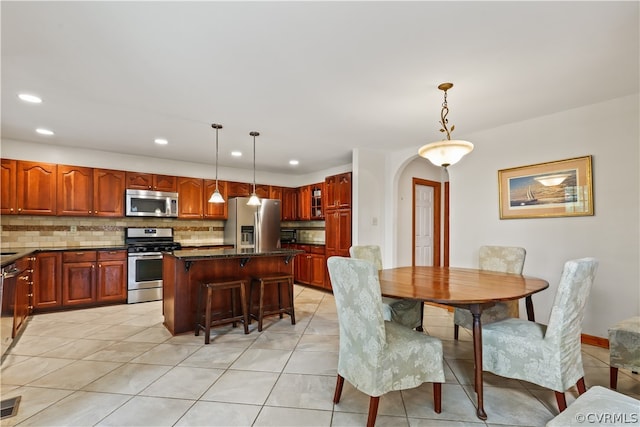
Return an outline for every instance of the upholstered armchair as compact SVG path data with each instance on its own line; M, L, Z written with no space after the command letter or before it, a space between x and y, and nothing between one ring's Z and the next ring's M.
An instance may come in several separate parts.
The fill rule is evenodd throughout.
M415 328L419 331L422 331L423 313L423 302L418 300L406 299L398 299L386 297L382 297L384 319L388 321L394 321L410 328ZM349 251L352 258L367 260L375 265L378 270L382 270L382 260L380 247L376 245L361 245L359 246L352 246Z
M581 352L581 333L584 310L597 269L598 261L593 258L566 261L555 297L547 326L522 319L509 318L482 327L483 353L483 370L505 377L527 381L555 391L556 398L560 412L566 409L565 391L577 383L579 394L585 393L584 374Z
M610 388L614 390L617 389L617 383L618 369L621 368L630 370L636 373L640 370L640 315L621 321L608 329L610 357Z
M526 253L524 248L516 247L494 246L481 246L479 252L479 269L507 273L522 274ZM481 315L481 321L482 325L512 317L516 318L519 317L518 301L513 301L499 302L495 305L483 311ZM455 308L454 313L454 339L458 339L460 326L467 329L472 329L473 319L469 310L461 308Z
M338 404L345 379L358 390L370 396L367 426L374 426L380 396L391 391L414 388L425 382L433 382L435 412L441 413L441 385L444 381L442 342L438 339L413 330L397 323L384 321L378 271L374 265L367 261L343 257L330 257L327 262L336 304L339 324L339 352L336 389L334 395L334 403Z

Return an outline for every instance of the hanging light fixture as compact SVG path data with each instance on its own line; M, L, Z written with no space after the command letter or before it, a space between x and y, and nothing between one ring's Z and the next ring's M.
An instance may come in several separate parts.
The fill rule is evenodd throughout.
M216 170L215 185L215 189L213 193L208 201L210 203L226 203L218 188L218 130L224 126L215 123L210 126L215 129L216 135Z
M471 142L460 140L451 140L450 134L455 129L455 125L452 125L450 131L447 126L448 122L447 116L449 111L447 104L447 91L454 85L451 83L442 83L437 88L444 91L444 101L442 105L440 125L442 125L440 132L446 133L446 140L435 142L422 146L419 150L419 155L426 158L432 163L437 166L441 166L445 168L456 163L465 155L471 152L474 147Z
M256 167L255 166L255 138L260 135L259 132L253 131L249 133L253 138L253 191L247 204L251 206L260 206L261 204L260 200L257 196L255 189L256 185L255 174Z

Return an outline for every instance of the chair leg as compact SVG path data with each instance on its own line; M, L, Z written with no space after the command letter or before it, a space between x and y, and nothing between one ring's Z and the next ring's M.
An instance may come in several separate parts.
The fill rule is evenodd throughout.
M248 325L250 320L250 316L246 296L246 285L244 281L240 284L240 294L242 311L243 317L244 333L247 334L249 333Z
M458 340L459 336L459 325L455 324L454 325L454 340Z
M206 296L207 300L206 301L205 326L204 330L205 334L205 344L209 344L210 342L211 315L211 305L212 289L208 286Z
M294 299L294 295L293 288L294 286L293 279L290 279L287 284L288 288L290 302L291 312L290 311L291 324L294 325L296 324L295 316Z
M558 406L559 412L563 412L567 407L566 400L564 392L561 392L555 391L555 394Z
M421 332L425 331L424 330L423 328L424 310L424 302L422 301L420 301L421 306L420 307L420 320L421 322L419 326L417 328L416 326L416 331Z
M618 368L616 367L611 366L610 369L610 387L613 391L617 389L617 384Z
M433 383L434 405L434 411L437 413L441 413L441 394L442 396L441 389L442 391L441 383Z
M367 427L374 427L377 415L379 400L379 396L375 397L371 396L370 399L369 410L368 414Z
M338 404L340 399L344 382L344 377L338 374L337 377L336 387L335 389L333 403Z
M584 377L581 377L578 381L576 385L579 393L579 395L581 395L586 392L586 388L584 380Z

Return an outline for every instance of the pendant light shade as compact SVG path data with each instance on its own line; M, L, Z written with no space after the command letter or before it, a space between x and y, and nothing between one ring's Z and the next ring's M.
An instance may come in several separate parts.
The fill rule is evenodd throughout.
M420 156L426 158L432 163L437 166L441 166L445 168L458 162L460 159L473 150L474 146L471 142L460 140L451 140L450 134L455 128L455 124L448 130L448 121L447 116L449 111L447 103L447 90L454 86L452 83L442 83L437 88L444 91L444 101L442 105L440 125L442 125L440 131L446 133L446 140L430 143L421 147L418 152Z
M216 170L215 185L215 189L213 193L208 201L210 203L226 203L218 188L218 130L222 128L223 126L219 124L214 124L210 125L215 129L216 135Z
M255 183L255 159L256 155L255 146L255 138L260 135L259 132L253 131L249 133L253 138L253 191L247 204L251 206L260 206L261 204L260 200L257 196L255 189L256 184Z

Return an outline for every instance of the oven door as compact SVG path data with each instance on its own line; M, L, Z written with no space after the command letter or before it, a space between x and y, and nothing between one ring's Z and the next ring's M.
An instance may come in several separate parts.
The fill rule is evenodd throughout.
M150 253L131 253L128 257L128 303L151 301L162 299L162 253L156 252Z

